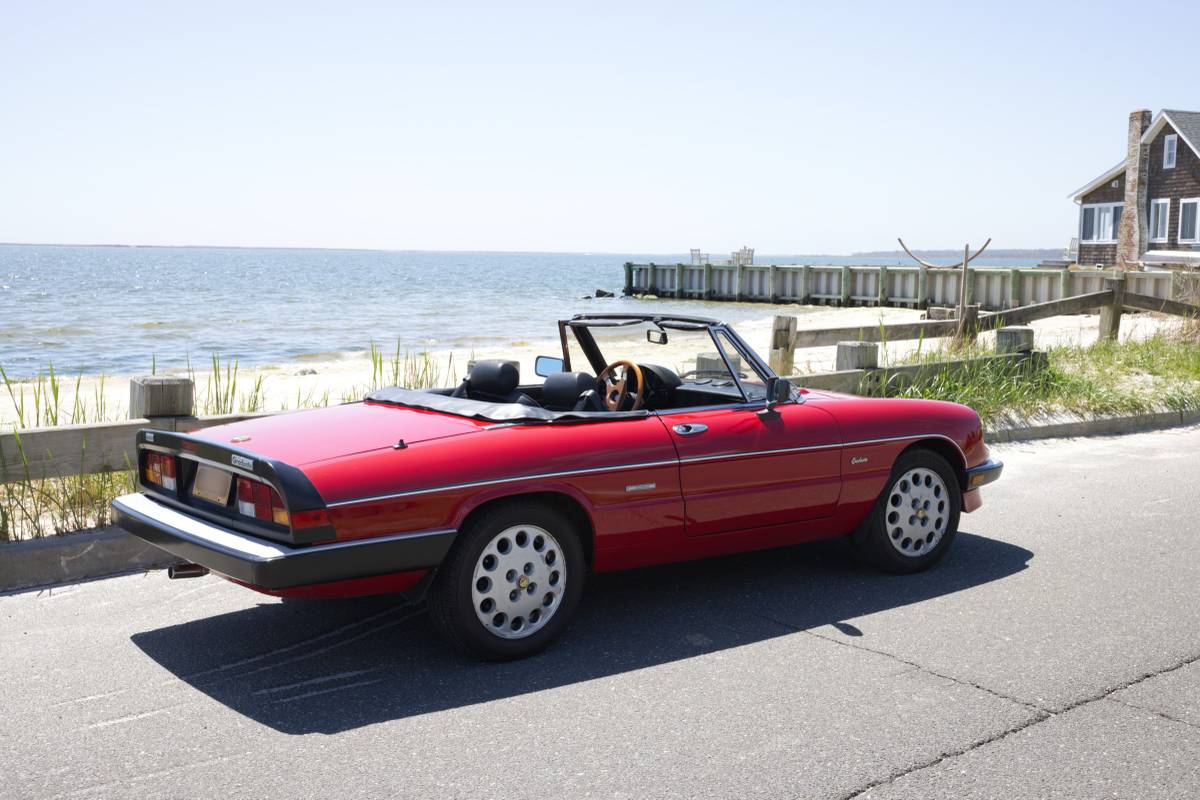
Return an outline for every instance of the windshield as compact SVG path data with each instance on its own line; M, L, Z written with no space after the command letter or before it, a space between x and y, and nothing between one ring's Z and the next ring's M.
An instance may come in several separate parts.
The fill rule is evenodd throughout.
M762 380L738 353L724 333L715 340L706 327L662 327L650 322L639 321L634 323L612 324L589 324L587 328L606 365L619 360L629 360L641 365L658 365L675 374L682 383L696 386L739 390L739 381L753 400L766 396L762 388ZM578 369L588 364L578 338L579 328L572 325L573 336L568 336L572 367ZM739 377L736 381L730 365Z

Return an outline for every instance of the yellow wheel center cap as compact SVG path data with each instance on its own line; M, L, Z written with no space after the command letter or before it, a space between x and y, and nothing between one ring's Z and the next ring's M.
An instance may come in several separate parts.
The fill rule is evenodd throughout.
M527 576L521 576L519 579L517 584L520 589L526 589L530 582Z

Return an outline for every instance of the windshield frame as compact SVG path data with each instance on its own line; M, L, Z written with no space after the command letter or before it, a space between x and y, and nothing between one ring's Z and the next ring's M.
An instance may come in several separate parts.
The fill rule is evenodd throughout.
M704 318L639 315L578 315L570 319L559 321L560 337L562 347L564 370L572 370L568 335L573 335L576 342L597 375L609 364L590 331L592 327L614 328L650 323L660 328L694 331L704 330L724 362L741 397L741 404L765 404L765 399L751 399L733 365L731 356L722 340L728 341L737 353L763 383L776 375L728 324Z

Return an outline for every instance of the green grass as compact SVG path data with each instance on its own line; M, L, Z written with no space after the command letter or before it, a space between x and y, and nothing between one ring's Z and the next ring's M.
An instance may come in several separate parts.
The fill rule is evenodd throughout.
M977 410L986 423L1029 418L1064 412L1088 416L1117 415L1200 408L1200 342L1182 333L1160 333L1142 341L1117 343L1104 341L1085 347L1058 347L1048 350L1045 370L1031 370L1024 366L983 357L991 354L977 348L918 354L908 362L928 364L931 371L918 383L884 387L877 393L898 397L914 397L947 400L968 405ZM965 359L967 363L959 369L938 369L936 361L949 358Z

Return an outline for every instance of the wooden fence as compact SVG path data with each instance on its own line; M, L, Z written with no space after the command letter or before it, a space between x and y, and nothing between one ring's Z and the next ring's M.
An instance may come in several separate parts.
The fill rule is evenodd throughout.
M919 308L957 305L961 268L932 269L915 266L848 266L746 265L738 266L626 263L624 293L676 298L757 302L850 305L884 305ZM1113 272L1096 270L1042 269L974 267L968 270L967 304L978 304L982 309L996 311L1102 291ZM1159 299L1173 299L1173 272L1132 272L1127 274L1128 291Z
M1165 313L1188 318L1200 318L1200 306L1128 291L1128 285L1139 286L1144 285L1117 273L1106 276L1100 291L981 314L977 305L968 307L967 334L972 337L981 332L1057 316L1072 315L1100 309L1099 329L1102 337L1114 339L1118 336L1122 313L1125 308ZM797 348L830 346L849 341L897 341L954 336L959 330L958 320L924 320L912 323L805 330L799 329L797 317L777 316L774 322L768 362L777 375L792 375L794 371L794 352ZM1130 278L1154 273L1128 273Z

